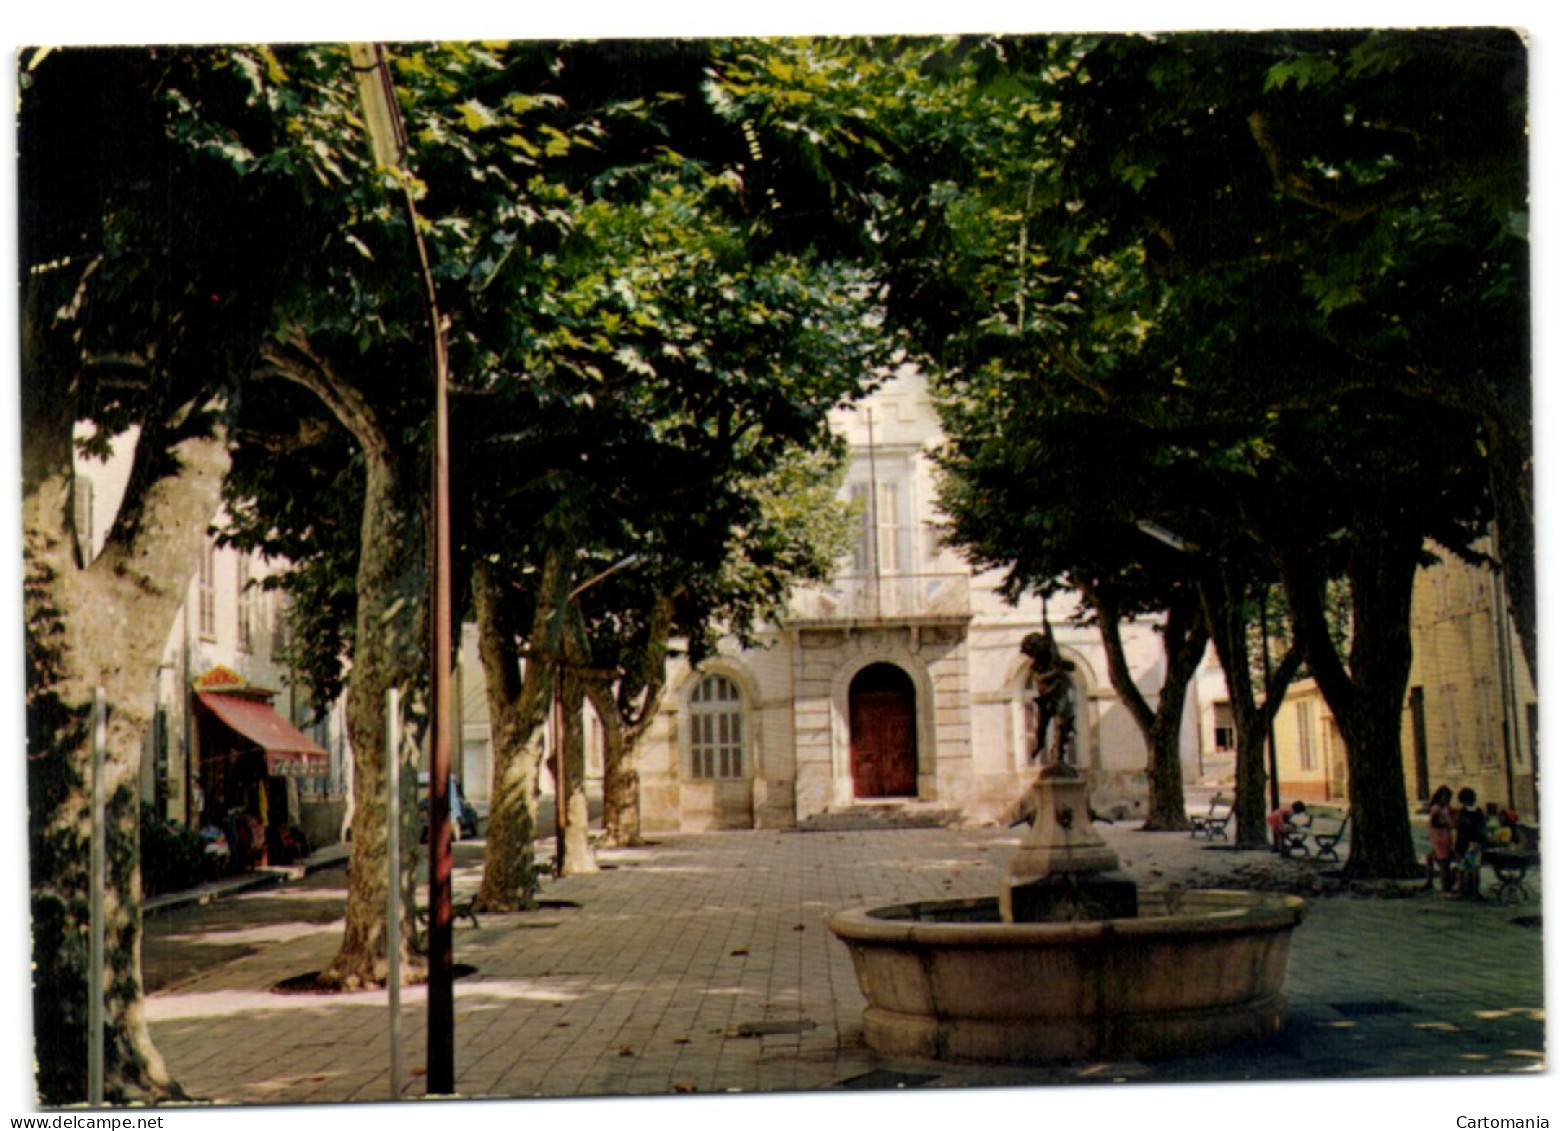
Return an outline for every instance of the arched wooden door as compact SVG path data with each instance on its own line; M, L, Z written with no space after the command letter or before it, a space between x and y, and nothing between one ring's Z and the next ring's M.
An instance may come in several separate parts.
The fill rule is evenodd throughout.
M917 760L915 688L906 672L890 663L876 663L865 668L853 678L849 691L850 757L856 798L913 797L917 791Z

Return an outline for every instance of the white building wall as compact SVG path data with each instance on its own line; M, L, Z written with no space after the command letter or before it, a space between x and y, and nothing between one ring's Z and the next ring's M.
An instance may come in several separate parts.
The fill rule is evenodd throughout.
M797 595L786 625L774 629L761 648L742 653L733 646L698 672L674 665L665 705L639 751L643 827L649 834L726 827L783 827L856 804L850 770L849 687L854 674L873 662L890 661L906 673L915 689L918 772L915 801L954 812L971 821L994 821L1011 807L1034 774L1023 734L1028 664L1018 649L1025 634L1042 629L1046 613L1065 656L1075 664L1079 756L1090 771L1095 809L1124 817L1143 811L1147 751L1140 732L1110 686L1098 631L1071 625L1075 598L1053 597L1046 608L1028 596L1013 606L997 595L1000 575L975 573L938 537L933 467L927 453L942 439L923 375L908 367L861 404L833 413L831 423L850 445L852 460L843 494L899 509L879 523L886 541L874 554L865 546L845 561L835 584ZM689 698L698 680L711 672L727 675L742 688L746 723L747 774L741 783L692 780ZM1162 649L1150 622L1124 629L1129 664L1152 704L1164 670ZM1193 781L1199 748L1199 714L1191 697L1183 738L1183 768ZM468 749L482 736L481 708L473 705L466 728ZM468 765L468 795L479 799L485 790ZM873 557L883 577L875 586L869 573ZM481 680L474 662L468 667L468 683Z
M280 595L257 588L244 591L239 584L247 557L248 578L257 582L286 568L284 564L219 546L211 554L212 623L203 627L200 614L201 590L199 572L188 581L185 601L170 631L156 679L159 712L142 759L141 786L143 800L161 803L163 817L182 822L192 820L189 769L193 730L190 718L189 693L193 680L217 665L228 667L251 684L279 692L272 705L286 718L309 731L330 751L333 774L329 783L304 782L305 792L340 799L348 756L340 704L333 705L322 722L308 722L313 713L284 662L278 659L278 615ZM104 545L126 490L138 434L132 430L114 438L112 455L105 460L76 457L76 503L90 519L77 533L86 537L83 552L89 561ZM249 638L243 641L239 622L247 611ZM310 834L315 838L331 824L328 819Z

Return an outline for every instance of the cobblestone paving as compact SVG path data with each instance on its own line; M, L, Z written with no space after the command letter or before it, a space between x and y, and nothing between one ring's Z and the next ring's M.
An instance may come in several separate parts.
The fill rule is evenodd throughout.
M992 894L1017 836L996 828L847 832L744 831L668 838L644 849L602 852L602 873L548 882L543 910L456 923L454 960L475 970L455 983L456 1078L461 1095L490 1097L648 1095L1095 1083L1331 1079L1473 1074L1533 1074L1546 1067L1540 901L1513 905L1460 903L1405 886L1315 897L1294 939L1288 983L1291 1017L1274 1042L1166 1062L1015 1067L886 1060L861 1045L861 1001L847 952L824 927L828 913L855 905ZM343 895L340 869L313 877L303 890L275 889L232 898L202 919L150 921L147 963L168 975L146 1004L155 1039L175 1077L194 1095L223 1104L378 1101L390 1094L386 992L330 996L273 995L277 981L324 967L339 941L339 926L325 911ZM1205 845L1182 834L1151 834L1120 825L1101 829L1130 876L1147 885L1334 888L1311 863ZM402 994L403 1093L423 1092L424 990L410 987ZM461 845L456 892L475 889L481 872L474 845ZM217 962L191 956L202 947L220 948Z

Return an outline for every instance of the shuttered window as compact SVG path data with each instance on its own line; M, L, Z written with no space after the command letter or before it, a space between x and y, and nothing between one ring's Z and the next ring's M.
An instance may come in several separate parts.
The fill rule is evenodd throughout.
M741 779L744 775L744 721L742 696L735 683L725 676L710 675L703 678L695 688L689 702L692 737L691 746L692 759L691 776L695 779Z

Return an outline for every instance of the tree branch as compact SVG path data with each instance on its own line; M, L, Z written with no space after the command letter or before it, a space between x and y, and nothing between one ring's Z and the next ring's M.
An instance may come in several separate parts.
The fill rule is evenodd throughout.
M1450 184L1456 183L1481 166L1479 162L1466 158L1420 168L1415 174L1404 173L1394 178L1346 193L1326 190L1331 183L1307 175L1282 147L1264 113L1259 110L1248 115L1247 124L1252 137L1268 166L1278 191L1308 206L1343 221L1357 220L1397 202L1430 194ZM1468 139L1476 144L1478 139Z
M1120 615L1113 602L1102 595L1099 587L1083 582L1079 587L1085 598L1096 609L1099 631L1106 651L1108 672L1112 685L1145 736L1153 731L1154 713L1133 679L1120 633Z
M314 351L303 333L295 328L289 331L285 341L268 341L261 349L260 362L254 375L260 378L279 378L301 386L314 394L357 441L365 457L387 465L392 461L392 451L369 401L351 382L340 376L328 362Z

